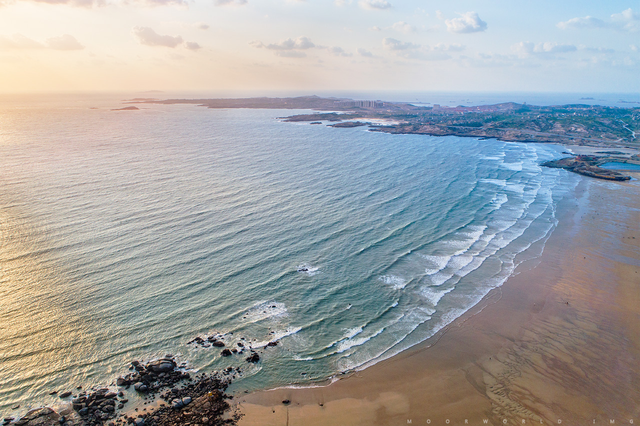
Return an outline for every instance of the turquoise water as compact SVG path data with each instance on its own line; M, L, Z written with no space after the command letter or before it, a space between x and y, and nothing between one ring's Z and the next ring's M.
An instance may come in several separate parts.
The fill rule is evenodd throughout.
M607 169L616 170L627 170L640 171L640 165L628 163L613 162L609 162L601 165L600 167Z
M281 122L275 118L293 112L272 110L210 110L194 106L149 106L140 111L110 112L120 104L111 99L64 99L57 102L3 103L0 113L0 354L0 413L22 412L28 407L58 401L47 394L53 389L111 384L132 359L151 359L171 351L193 368L208 371L242 365L245 374L233 384L235 390L249 390L294 384L312 384L348 370L363 368L423 341L474 305L491 289L502 284L521 260L538 256L555 225L556 201L572 191L580 177L559 169L540 168L539 163L562 156L558 147L461 138L373 133L363 128L342 129ZM241 355L221 359L218 348L196 348L186 344L196 336L219 332L230 347L243 337L259 348L277 338L278 346L261 351L262 361L252 366ZM11 412L10 406L21 403L23 408Z

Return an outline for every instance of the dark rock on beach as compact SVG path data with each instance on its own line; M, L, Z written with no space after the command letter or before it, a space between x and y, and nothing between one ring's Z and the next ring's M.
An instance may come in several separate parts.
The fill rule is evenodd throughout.
M246 358L246 362L247 361L251 363L256 363L260 361L260 356L256 353L255 352L250 355L250 356Z

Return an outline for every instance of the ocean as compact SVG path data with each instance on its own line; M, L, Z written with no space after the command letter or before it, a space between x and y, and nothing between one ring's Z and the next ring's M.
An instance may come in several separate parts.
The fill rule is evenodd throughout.
M364 368L424 341L478 303L491 290L503 284L521 262L539 257L555 225L558 201L571 194L581 177L559 169L541 168L541 162L563 156L561 146L511 143L470 138L383 134L362 128L336 129L321 125L283 122L277 118L307 111L282 110L213 110L191 105L143 105L140 111L110 111L121 106L120 98L99 96L3 98L0 108L0 414L22 414L30 407L60 403L49 391L112 385L134 359L150 360L171 352L192 371L215 371L231 366L243 368L230 389L238 392L292 385L304 386L322 383L345 372ZM256 365L245 361L247 352L222 358L219 348L188 344L196 337L216 335L230 348L249 341L262 358Z

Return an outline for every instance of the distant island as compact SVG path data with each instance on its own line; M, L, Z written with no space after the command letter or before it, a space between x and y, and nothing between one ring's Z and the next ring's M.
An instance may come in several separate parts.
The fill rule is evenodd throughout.
M446 107L435 104L431 106L414 105L410 103L305 96L290 98L270 98L266 97L225 99L171 99L165 100L143 99L131 99L127 103L194 104L210 108L293 109L311 109L318 112L281 117L285 122L308 122L312 124L328 122L331 127L342 128L369 126L371 131L399 134L419 134L435 136L454 136L498 139L502 141L548 143L606 148L625 148L640 151L640 142L637 137L640 127L640 107L626 108L579 104L552 106L538 106L508 102L492 105ZM618 172L599 168L600 164L622 158L624 163L640 164L640 157L627 155L623 157L610 156L589 158L587 162L568 161L552 165L590 176L619 180L627 177Z

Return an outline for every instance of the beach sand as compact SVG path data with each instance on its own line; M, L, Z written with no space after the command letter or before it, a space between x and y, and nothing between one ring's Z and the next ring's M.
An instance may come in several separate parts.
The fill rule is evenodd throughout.
M288 388L237 395L233 400L246 416L240 421L241 426L296 425L403 425L524 424L603 425L640 422L640 188L639 182L613 183L583 178L576 191L576 198L565 200L558 226L547 242L543 255L539 259L522 264L501 288L494 290L478 305L429 340L385 361L324 387L298 389ZM286 399L292 401L287 406L281 402Z

